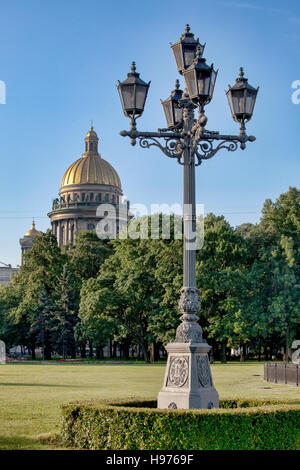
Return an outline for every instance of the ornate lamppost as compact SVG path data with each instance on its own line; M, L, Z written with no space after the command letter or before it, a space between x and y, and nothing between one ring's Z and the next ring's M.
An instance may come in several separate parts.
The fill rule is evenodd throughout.
M184 92L180 90L178 80L169 98L162 102L167 124L167 129L160 129L156 132L141 132L137 130L136 119L142 115L150 83L145 83L136 71L134 61L126 80L117 84L124 113L131 121L130 131L121 131L119 135L130 137L132 146L138 140L142 148L158 147L168 157L176 159L179 164L183 166L183 201L184 205L183 216L184 229L183 268L183 285L179 302L181 324L177 328L175 340L167 345L168 358L163 386L158 396L158 408L209 408L218 407L219 403L218 394L213 385L208 355L211 348L202 337L202 329L197 322L200 305L199 291L196 286L196 248L191 249L191 242L195 241L196 225L195 181L195 167L214 156L221 149L235 151L239 147L244 151L247 141L253 142L255 137L246 135L245 123L251 119L258 90L249 85L242 68L234 85L226 92L233 119L241 125L239 135L225 135L206 129L207 119L203 109L212 99L217 73L212 65L208 66L203 55L205 45L201 45L190 31L190 26L186 25L185 32L176 44L171 45L179 73L184 77L186 88ZM196 121L194 115L196 107L199 114Z

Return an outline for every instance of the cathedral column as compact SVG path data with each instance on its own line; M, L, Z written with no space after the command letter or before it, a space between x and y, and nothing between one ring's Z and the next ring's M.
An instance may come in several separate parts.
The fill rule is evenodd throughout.
M69 242L69 237L70 233L69 226L69 219L67 219L66 224L66 231L65 244L68 244Z
M53 224L53 234L57 239L58 225L57 221L56 220Z
M74 232L75 224L75 220L74 218L71 222L70 235L70 241L73 245L74 241Z
M62 221L59 221L59 246L60 248L63 244L63 236L62 225Z

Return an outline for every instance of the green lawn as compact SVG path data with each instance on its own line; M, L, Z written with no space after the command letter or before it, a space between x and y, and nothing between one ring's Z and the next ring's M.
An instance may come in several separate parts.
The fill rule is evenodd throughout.
M137 363L120 365L96 364L91 363L81 364L54 364L10 364L0 365L0 449L50 449L49 444L42 444L36 439L37 435L57 430L59 424L60 404L76 400L136 397L155 398L162 384L165 364L148 365ZM268 383L263 380L263 363L230 363L212 365L212 369L215 385L221 397L225 399L240 397L249 398L298 400L300 405L300 392L297 386L277 385Z

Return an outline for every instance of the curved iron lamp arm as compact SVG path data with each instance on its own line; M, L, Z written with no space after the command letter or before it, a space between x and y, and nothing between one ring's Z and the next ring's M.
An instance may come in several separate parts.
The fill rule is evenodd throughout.
M194 166L199 166L203 160L207 160L213 157L219 150L224 149L231 151L237 150L239 144L243 151L246 147L246 142L256 140L254 136L248 136L244 133L237 135L223 135L218 132L205 130L201 133L189 135L183 131L171 132L173 131L141 132L134 129L130 131L120 131L121 136L125 137L127 136L131 138L131 144L136 146L136 140L138 139L140 146L148 149L154 146L159 148L167 157L176 159L179 164L183 165L182 156L184 150L188 145L191 149L191 159L195 154L197 161ZM215 148L213 145L214 141L219 142ZM164 142L159 141L163 138Z

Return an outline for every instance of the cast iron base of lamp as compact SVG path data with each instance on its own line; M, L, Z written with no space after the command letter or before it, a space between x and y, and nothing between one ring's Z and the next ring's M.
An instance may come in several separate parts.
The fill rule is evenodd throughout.
M210 409L219 407L219 399L218 394L213 384L208 356L211 346L204 342L200 343L192 342L186 343L178 342L174 342L167 345L168 358L163 387L158 395L158 408L163 409L200 409L198 408Z

